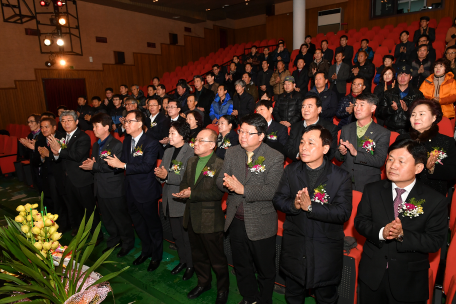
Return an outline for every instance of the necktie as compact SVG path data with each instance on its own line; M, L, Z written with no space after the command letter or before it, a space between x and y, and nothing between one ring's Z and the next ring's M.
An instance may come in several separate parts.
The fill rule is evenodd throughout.
M402 203L402 199L401 195L406 191L405 189L395 188L397 195L394 201L394 216L395 220L397 218L399 213L398 210L399 207Z
M135 148L135 141L132 137L131 144L131 153L133 153Z
M252 158L254 154L255 153L251 152L246 151L246 152L248 159L247 163L248 163L252 162Z
M66 144L67 146L69 142L71 137L70 134L67 134L66 137Z

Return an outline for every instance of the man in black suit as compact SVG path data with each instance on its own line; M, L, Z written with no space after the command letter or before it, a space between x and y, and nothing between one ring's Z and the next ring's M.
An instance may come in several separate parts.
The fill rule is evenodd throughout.
M429 36L429 41L430 39L431 43L435 41L435 29L428 26L429 24L430 18L427 16L422 16L420 19L420 27L419 29L415 31L413 41L416 44L421 36L425 35Z
M350 217L352 209L352 196L350 176L347 172L332 164L324 155L329 151L332 140L330 131L318 125L312 125L304 129L300 142L299 151L301 162L295 162L289 165L285 170L273 199L274 207L286 214L286 220L284 224L280 268L286 275L286 299L289 304L300 304L305 302L306 289L312 288L318 303L337 303L338 297L338 286L342 278L344 236L343 225Z
M255 104L254 97L250 94L245 91L246 83L242 80L237 80L235 83L235 87L236 93L233 98L233 111L230 115L236 116L239 122L245 116L254 112L255 108Z
M262 70L258 72L256 83L258 84L258 88L259 98L261 99L262 95L267 92L271 97L273 94L273 88L270 84L270 80L274 71L268 67L270 67L270 66L267 60L263 60L261 64Z
M165 116L161 110L162 106L162 103L159 97L153 97L149 98L148 104L148 108L150 115L149 117L146 117L146 123L147 129L146 135L151 137L153 139L158 141L162 140L167 137L169 133L170 123L169 118Z
M159 151L159 142L144 134L145 126L145 118L141 111L135 110L127 113L125 124L127 135L123 143L123 148L120 160L116 155L105 157L109 166L120 169L124 169L126 173L126 192L128 211L142 244L142 253L132 264L137 265L144 263L151 256L151 261L148 267L147 271L153 271L158 268L162 259L163 251L163 234L161 221L158 212L158 201L161 195L162 188L160 184L157 180L154 172Z
M301 93L303 97L308 91L308 82L309 84L308 70L309 69L305 68L305 64L304 59L300 58L302 59L298 59L297 64L297 68L294 72L293 70L292 76L294 77L296 86L295 89L296 91Z
M212 103L214 101L215 95L213 91L205 88L204 85L204 79L201 75L197 75L193 77L194 81L195 90L194 97L195 95L195 100L198 104L198 110L202 111L204 114L203 122L203 126L207 126L211 121L209 114Z
M83 162L80 168L84 170L91 171L94 175L94 188L101 214L103 223L109 235L107 242L107 248L103 250L103 253L113 248L121 242L121 249L116 257L123 257L134 247L135 237L131 219L127 214L128 212L125 200L124 175L123 171L114 169L108 166L105 160L107 156L120 156L122 152L122 143L110 135L110 129L112 122L111 117L105 113L101 113L92 117L93 131L95 135L99 140L94 143L92 151L92 159L89 158Z
M410 139L396 141L389 149L389 155L386 167L387 179L366 185L354 222L356 230L367 239L365 243L359 267L359 304L377 304L392 303L396 304L425 303L429 297L428 273L429 265L428 254L439 250L445 237L448 223L447 199L437 191L416 180L416 176L424 169L427 162L427 152L424 146Z
M334 52L333 50L328 48L328 42L326 39L321 41L321 48L323 56L323 59L326 59L330 64L331 65L335 56L334 57Z
M337 149L337 127L333 124L319 117L322 110L322 103L320 99L317 95L312 95L308 94L302 103L301 113L305 121L299 121L293 124L292 124L289 137L285 145L284 149L287 157L294 161L299 161L299 149L300 139L304 129L309 126L314 125L319 125L329 130L332 136L332 143L327 154L328 160L331 161L335 154Z
M54 161L50 147L47 143L47 137L53 137L60 138L65 137L64 133L57 131L57 126L55 118L46 117L41 119L41 132L43 136L42 140L36 141L36 148L38 153L35 154L36 160L42 163L40 170L40 175L43 181L43 190L45 198L45 205L48 206L47 211L59 215L57 222L59 225L61 233L71 228L68 219L68 213L65 201L66 200L65 189L65 182L66 178L62 164L62 162L56 162Z
M87 104L87 101L85 96L79 96L77 101L78 105L76 112L77 112L79 124L78 122L78 128L85 131L86 130L91 130L91 125L89 121L85 120L86 115L92 115L93 111L92 107Z
M94 211L95 207L95 199L93 193L93 178L92 174L79 168L83 161L90 157L90 151L91 141L89 136L78 128L78 118L75 112L71 110L69 111L63 111L60 117L60 121L66 132L65 137L58 140L57 138L48 136L48 141L52 150L54 161L62 162L66 177L67 175L65 189L67 197L67 206L70 218L70 223L73 230L73 234L75 235L85 212L87 221L93 212L94 214L92 230L92 234L100 222L99 213ZM103 236L100 232L97 243L102 242Z
M334 53L336 54L340 52L342 52L344 56L343 62L349 65L349 67L351 67L353 63L352 62L354 52L353 50L353 46L347 44L348 42L348 36L344 35L343 34L340 38L340 46L336 48L335 52Z
M275 149L285 155L284 147L288 139L288 129L283 125L273 120L272 115L273 109L272 105L272 101L268 100L259 100L256 104L256 112L264 117L268 123L268 127L264 141L264 143Z
M224 84L225 82L225 72L222 71L220 65L216 64L215 63L212 67L212 70L214 74L215 82L219 84Z
M180 192L172 195L178 198L187 199L183 221L183 225L188 230L194 266L198 279L198 285L187 294L188 299L194 299L198 297L204 292L211 289L211 268L213 269L217 279L217 293L216 304L225 304L228 298L229 288L229 280L228 265L224 250L224 228L225 218L220 202L224 193L217 188L216 182L224 162L213 153L216 146L217 135L214 130L204 129L199 132L195 141L194 151L196 155L188 160L187 166L180 187ZM206 173L205 169L212 171L211 175Z
M180 104L178 101L174 100L169 100L167 108L168 120L168 124L166 125L170 126L172 122L179 121L186 121L186 119L180 115L181 107L180 109ZM168 143L169 143L169 139L167 135L166 137L161 140L159 140L160 145L161 143L165 148ZM168 130L169 132L169 128L168 126Z

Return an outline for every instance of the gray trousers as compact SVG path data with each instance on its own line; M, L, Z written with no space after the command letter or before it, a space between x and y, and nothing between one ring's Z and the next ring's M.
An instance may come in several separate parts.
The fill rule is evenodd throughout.
M188 233L183 226L183 217L170 217L170 223L173 237L176 245L180 263L186 263L188 267L193 267L191 248Z

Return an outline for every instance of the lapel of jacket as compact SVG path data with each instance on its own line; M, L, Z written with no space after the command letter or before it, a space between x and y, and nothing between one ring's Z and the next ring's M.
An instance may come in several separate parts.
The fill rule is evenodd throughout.
M392 184L389 180L385 180L383 187L383 192L382 190L380 194L382 199L381 200L385 208L386 213L388 218L388 221L391 222L394 220L394 204L392 192Z
M299 166L297 168L297 175L298 179L301 183L300 182L299 188L302 189L303 187L308 185L308 181L307 175L305 171L306 170L305 168L306 164L301 161L299 162L301 162Z
M164 166L167 171L170 166L172 159L171 159L175 149L175 147L171 146L170 148L166 149L167 154L165 152L162 161L161 166Z
M413 198L420 200L422 197L423 193L423 189L424 188L420 187L418 180L416 180L416 182L414 186L408 195L406 201L404 202L408 202ZM399 217L401 221L405 222L409 220L410 220L410 218L405 216L401 216L399 213ZM422 207L426 208L426 204Z
M176 155L176 160L179 161L181 161L184 157L186 153L189 148L191 149L189 145L185 143L182 147L177 156ZM184 169L185 171L185 168Z
M253 163L261 156L265 157L265 160L263 161L266 161L266 158L264 154L264 146L267 144L262 143L258 150L257 155L253 155L252 162ZM257 175L256 174L256 173L252 173L249 168L249 170L247 170L247 175L244 174L245 177L246 175L244 184L245 185L253 174ZM259 174L264 174L264 172L262 173L257 173ZM244 152L245 154L245 150L243 150ZM267 167L266 170L268 169Z
M372 121L365 133L361 139L364 140L365 137L371 139L373 139L374 136L376 136L376 132L374 132L374 127L375 129L374 123L376 122ZM356 124L355 126L355 130L356 146L356 150L360 149L359 150L363 149L362 147L358 147L357 142L358 144L358 138L356 132ZM355 123L357 123L356 121Z
M124 140L123 144L125 148L128 151L127 156L127 162L133 162L134 158L132 155L133 153L131 151L131 142L132 138L131 135L126 135L125 139Z
M77 137L79 137L81 130L78 128L73 134L67 146L69 149L72 144L73 144ZM66 136L68 134L65 134L65 138Z
M211 168L216 159L217 156L216 156L215 152L214 152L211 157L206 164L207 167L210 168ZM194 185L195 188L199 183L200 183L204 176L202 171ZM197 162L196 160L194 167L193 169L192 167L193 174L192 176L194 177L196 173Z

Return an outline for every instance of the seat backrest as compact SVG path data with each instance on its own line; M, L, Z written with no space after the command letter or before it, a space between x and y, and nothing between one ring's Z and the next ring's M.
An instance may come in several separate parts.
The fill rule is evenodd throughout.
M372 40L374 41L370 41L369 45L372 49L375 53L376 51L377 50L379 46L379 42L376 40Z
M354 190L352 192L352 210L351 215L348 221L344 223L344 232L345 236L350 236L355 237L355 238L359 244L364 245L365 241L366 240L364 236L360 235L357 231L354 226L354 220L356 216L359 203L360 203L362 196L362 192L361 192Z
M6 135L0 135L0 154L3 154L4 153L5 141L6 141L8 136Z
M395 48L395 42L393 40L389 39L385 39L382 44L382 46L383 46L387 47L389 51L394 52Z
M376 53L385 55L389 54L389 49L385 46L381 45L383 46L378 47Z
M389 146L391 146L396 140L399 135L399 133L392 131L391 130ZM381 168L381 179L383 180L387 178L386 173L386 160L388 159L385 159L385 163Z
M218 135L219 133L218 126L214 124L210 124L205 127L212 130L214 130Z
M374 28L373 26L371 30L374 31L380 31L381 29L381 27L379 26L374 26Z
M390 31L394 29L394 25L390 24L386 25L385 25L383 29L386 30Z
M364 27L360 29L359 32L361 33L365 33L370 30L366 27Z
M450 210L449 221L449 227L451 231L451 238L455 235L456 229L456 191L454 191L452 198Z
M446 261L446 266L444 274L443 289L444 293L445 292L449 290L450 281L452 277L456 275L456 241L451 239L450 244L450 245L448 249Z
M442 120L438 123L439 129L439 133L440 133L447 136L452 137L454 136L454 130L452 127L451 121L446 117L442 117Z

